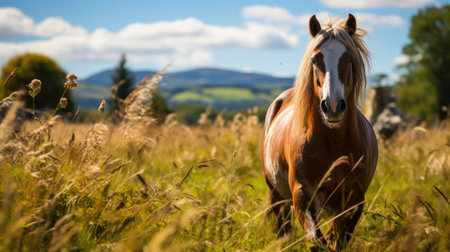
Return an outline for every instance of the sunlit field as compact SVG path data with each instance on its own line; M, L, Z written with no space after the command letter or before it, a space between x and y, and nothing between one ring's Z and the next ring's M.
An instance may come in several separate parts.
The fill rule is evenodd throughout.
M256 109L239 113L230 121L225 121L220 115L212 122L205 113L199 118L198 126L187 126L177 121L176 117L169 115L161 125L155 125L151 117L139 115L134 119L131 115L141 108L132 103L124 112L126 120L121 124L111 124L101 111L92 123L76 124L67 119L50 116L24 123L21 131L14 133L10 114L1 124L0 167L0 251L92 251L301 251L308 250L312 243L305 240L304 233L296 219L294 232L284 237L277 237L273 217L269 214L268 190L261 171L262 123L258 121ZM448 251L450 247L450 216L448 196L450 191L450 124L444 121L439 127L429 128L417 127L408 129L387 141L379 141L380 152L377 171L366 195L365 209L347 251ZM324 230L333 216L325 216L320 223Z

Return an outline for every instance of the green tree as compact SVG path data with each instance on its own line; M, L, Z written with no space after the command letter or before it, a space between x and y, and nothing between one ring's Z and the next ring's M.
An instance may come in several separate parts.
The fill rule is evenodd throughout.
M403 47L403 53L409 57L409 62L399 67L405 70L405 74L400 79L397 84L397 94L399 106L406 112L414 115L420 118L429 118L433 115L439 114L440 118L444 118L446 114L440 107L450 105L450 73L449 69L450 63L450 5L445 5L441 7L429 7L419 11L416 15L412 17L411 26L409 35L411 42Z
M154 92L153 95L151 103L151 110L153 114L153 115L157 120L158 122L162 122L168 114L172 112L172 111L168 106L166 102L166 100L162 92Z
M0 80L1 86L3 84L13 70L17 68L15 75L10 79L5 87L0 87L0 97L1 99L9 95L11 92L23 89L26 90L29 83L34 79L39 79L42 83L41 91L35 98L35 105L37 109L55 109L58 104L64 89L65 80L67 73L53 60L45 55L33 53L27 53L12 58L2 67ZM72 99L70 90L68 90L65 95L68 101L68 106L62 111L73 111L74 103ZM30 96L26 96L25 100L27 108L32 108L33 104L33 100Z
M118 64L113 73L111 77L114 86L120 82L120 86L116 89L114 94L112 94L116 97L114 98L125 99L132 90L134 81L134 76L133 72L126 67L126 61L127 63L126 56L122 54ZM114 109L118 109L117 100L113 99L114 102L115 100Z

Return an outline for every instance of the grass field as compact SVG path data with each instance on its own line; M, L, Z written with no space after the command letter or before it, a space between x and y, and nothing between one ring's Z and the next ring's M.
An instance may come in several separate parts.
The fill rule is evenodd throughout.
M251 88L239 87L203 87L184 91L168 97L169 103L177 104L190 103L208 105L212 105L219 108L234 108L232 109L250 108L255 105L268 104L280 93L276 91L272 93L264 92L252 92Z
M253 114L237 114L231 122L224 122L220 116L213 122L204 119L199 126L189 127L169 118L163 125L134 129L137 125L129 118L123 125L110 125L100 114L93 124L73 124L56 118L27 122L20 133L14 134L11 120L7 117L0 126L0 251L142 251L305 251L313 244L304 240L304 233L296 220L296 227L290 236L278 238L273 229L274 219L268 215L268 190L262 175L260 158L262 135L262 125ZM387 142L379 142L380 152L377 171L366 195L366 206L347 251L448 251L450 247L450 215L448 197L450 190L450 125L443 122L439 128L427 129L421 127L407 130ZM320 223L324 229L332 216L325 216Z

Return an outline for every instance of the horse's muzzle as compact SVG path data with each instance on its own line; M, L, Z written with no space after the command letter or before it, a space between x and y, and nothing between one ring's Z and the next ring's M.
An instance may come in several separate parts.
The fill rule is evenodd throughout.
M344 113L346 109L346 103L344 99L340 99L338 103L333 106L330 104L329 99L325 99L321 101L320 106L321 110L324 115L326 120L330 123L335 123L339 122L343 119Z

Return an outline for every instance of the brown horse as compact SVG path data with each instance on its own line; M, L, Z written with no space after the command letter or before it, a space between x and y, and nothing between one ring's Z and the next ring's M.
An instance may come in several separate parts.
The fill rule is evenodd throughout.
M347 19L331 18L322 28L315 15L310 18L309 25L312 40L309 44L299 70L294 87L284 92L276 98L269 108L266 116L264 145L262 156L265 179L270 189L272 210L277 217L278 231L282 234L290 230L288 214L292 203L295 214L306 233L306 238L310 240L318 240L336 249L345 247L362 213L364 202L364 196L376 169L378 153L377 141L372 127L357 107L357 101L365 87L365 65L369 63L369 53L362 39L366 32L356 26L356 20L350 13ZM324 237L317 226L323 209L328 210L335 218ZM285 203L288 198L293 201Z

